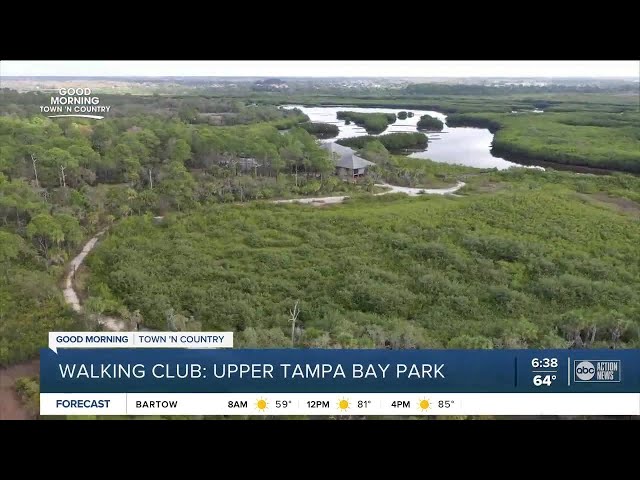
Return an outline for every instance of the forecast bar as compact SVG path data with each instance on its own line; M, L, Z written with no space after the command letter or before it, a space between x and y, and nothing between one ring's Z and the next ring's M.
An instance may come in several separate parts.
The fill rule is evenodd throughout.
M392 393L290 393L103 393L41 393L40 398L40 414L44 416L69 415L124 415L141 416L150 415L237 416L334 416L338 415L367 416L485 415L489 416L512 415L537 416L640 416L640 393L439 393L435 394L423 393L398 394Z

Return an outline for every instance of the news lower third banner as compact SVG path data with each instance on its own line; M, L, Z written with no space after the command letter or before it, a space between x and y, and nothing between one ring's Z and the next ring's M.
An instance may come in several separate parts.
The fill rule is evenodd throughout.
M42 415L364 415L640 415L640 350L355 350L321 349L234 349L228 332L211 334L193 333L164 334L175 346L167 347L165 343L151 347L134 336L142 333L122 333L131 337L126 346L87 345L86 338L72 342L50 342L50 348L41 350L40 377Z

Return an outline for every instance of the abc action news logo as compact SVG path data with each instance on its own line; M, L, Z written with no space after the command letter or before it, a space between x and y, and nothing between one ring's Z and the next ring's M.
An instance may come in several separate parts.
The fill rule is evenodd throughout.
M574 382L621 382L621 360L574 360Z

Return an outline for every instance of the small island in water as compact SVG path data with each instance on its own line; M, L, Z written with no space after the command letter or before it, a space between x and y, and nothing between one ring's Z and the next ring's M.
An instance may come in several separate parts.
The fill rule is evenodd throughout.
M321 139L326 139L336 137L339 133L339 128L337 125L333 124L318 122L305 122L300 124L300 127L304 129L311 134Z
M370 134L377 134L381 133L386 129L388 125L394 123L397 119L396 114L390 113L367 113L348 111L339 111L337 114L337 118L341 120L350 121L364 128Z
M440 120L436 118L429 115L422 115L419 120L416 127L420 130L438 131L442 131L444 127L444 123Z
M336 143L353 148L360 149L364 148L368 142L379 141L389 152L398 153L408 150L413 150L417 149L422 150L426 148L428 141L428 137L423 133L417 132L403 133L393 133L377 136L370 135L339 139Z

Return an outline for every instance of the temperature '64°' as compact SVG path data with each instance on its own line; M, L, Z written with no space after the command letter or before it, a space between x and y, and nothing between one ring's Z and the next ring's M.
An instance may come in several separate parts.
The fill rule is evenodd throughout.
M536 386L551 386L552 382L558 377L556 375L552 375L549 374L545 375L535 375L533 378L533 384Z

